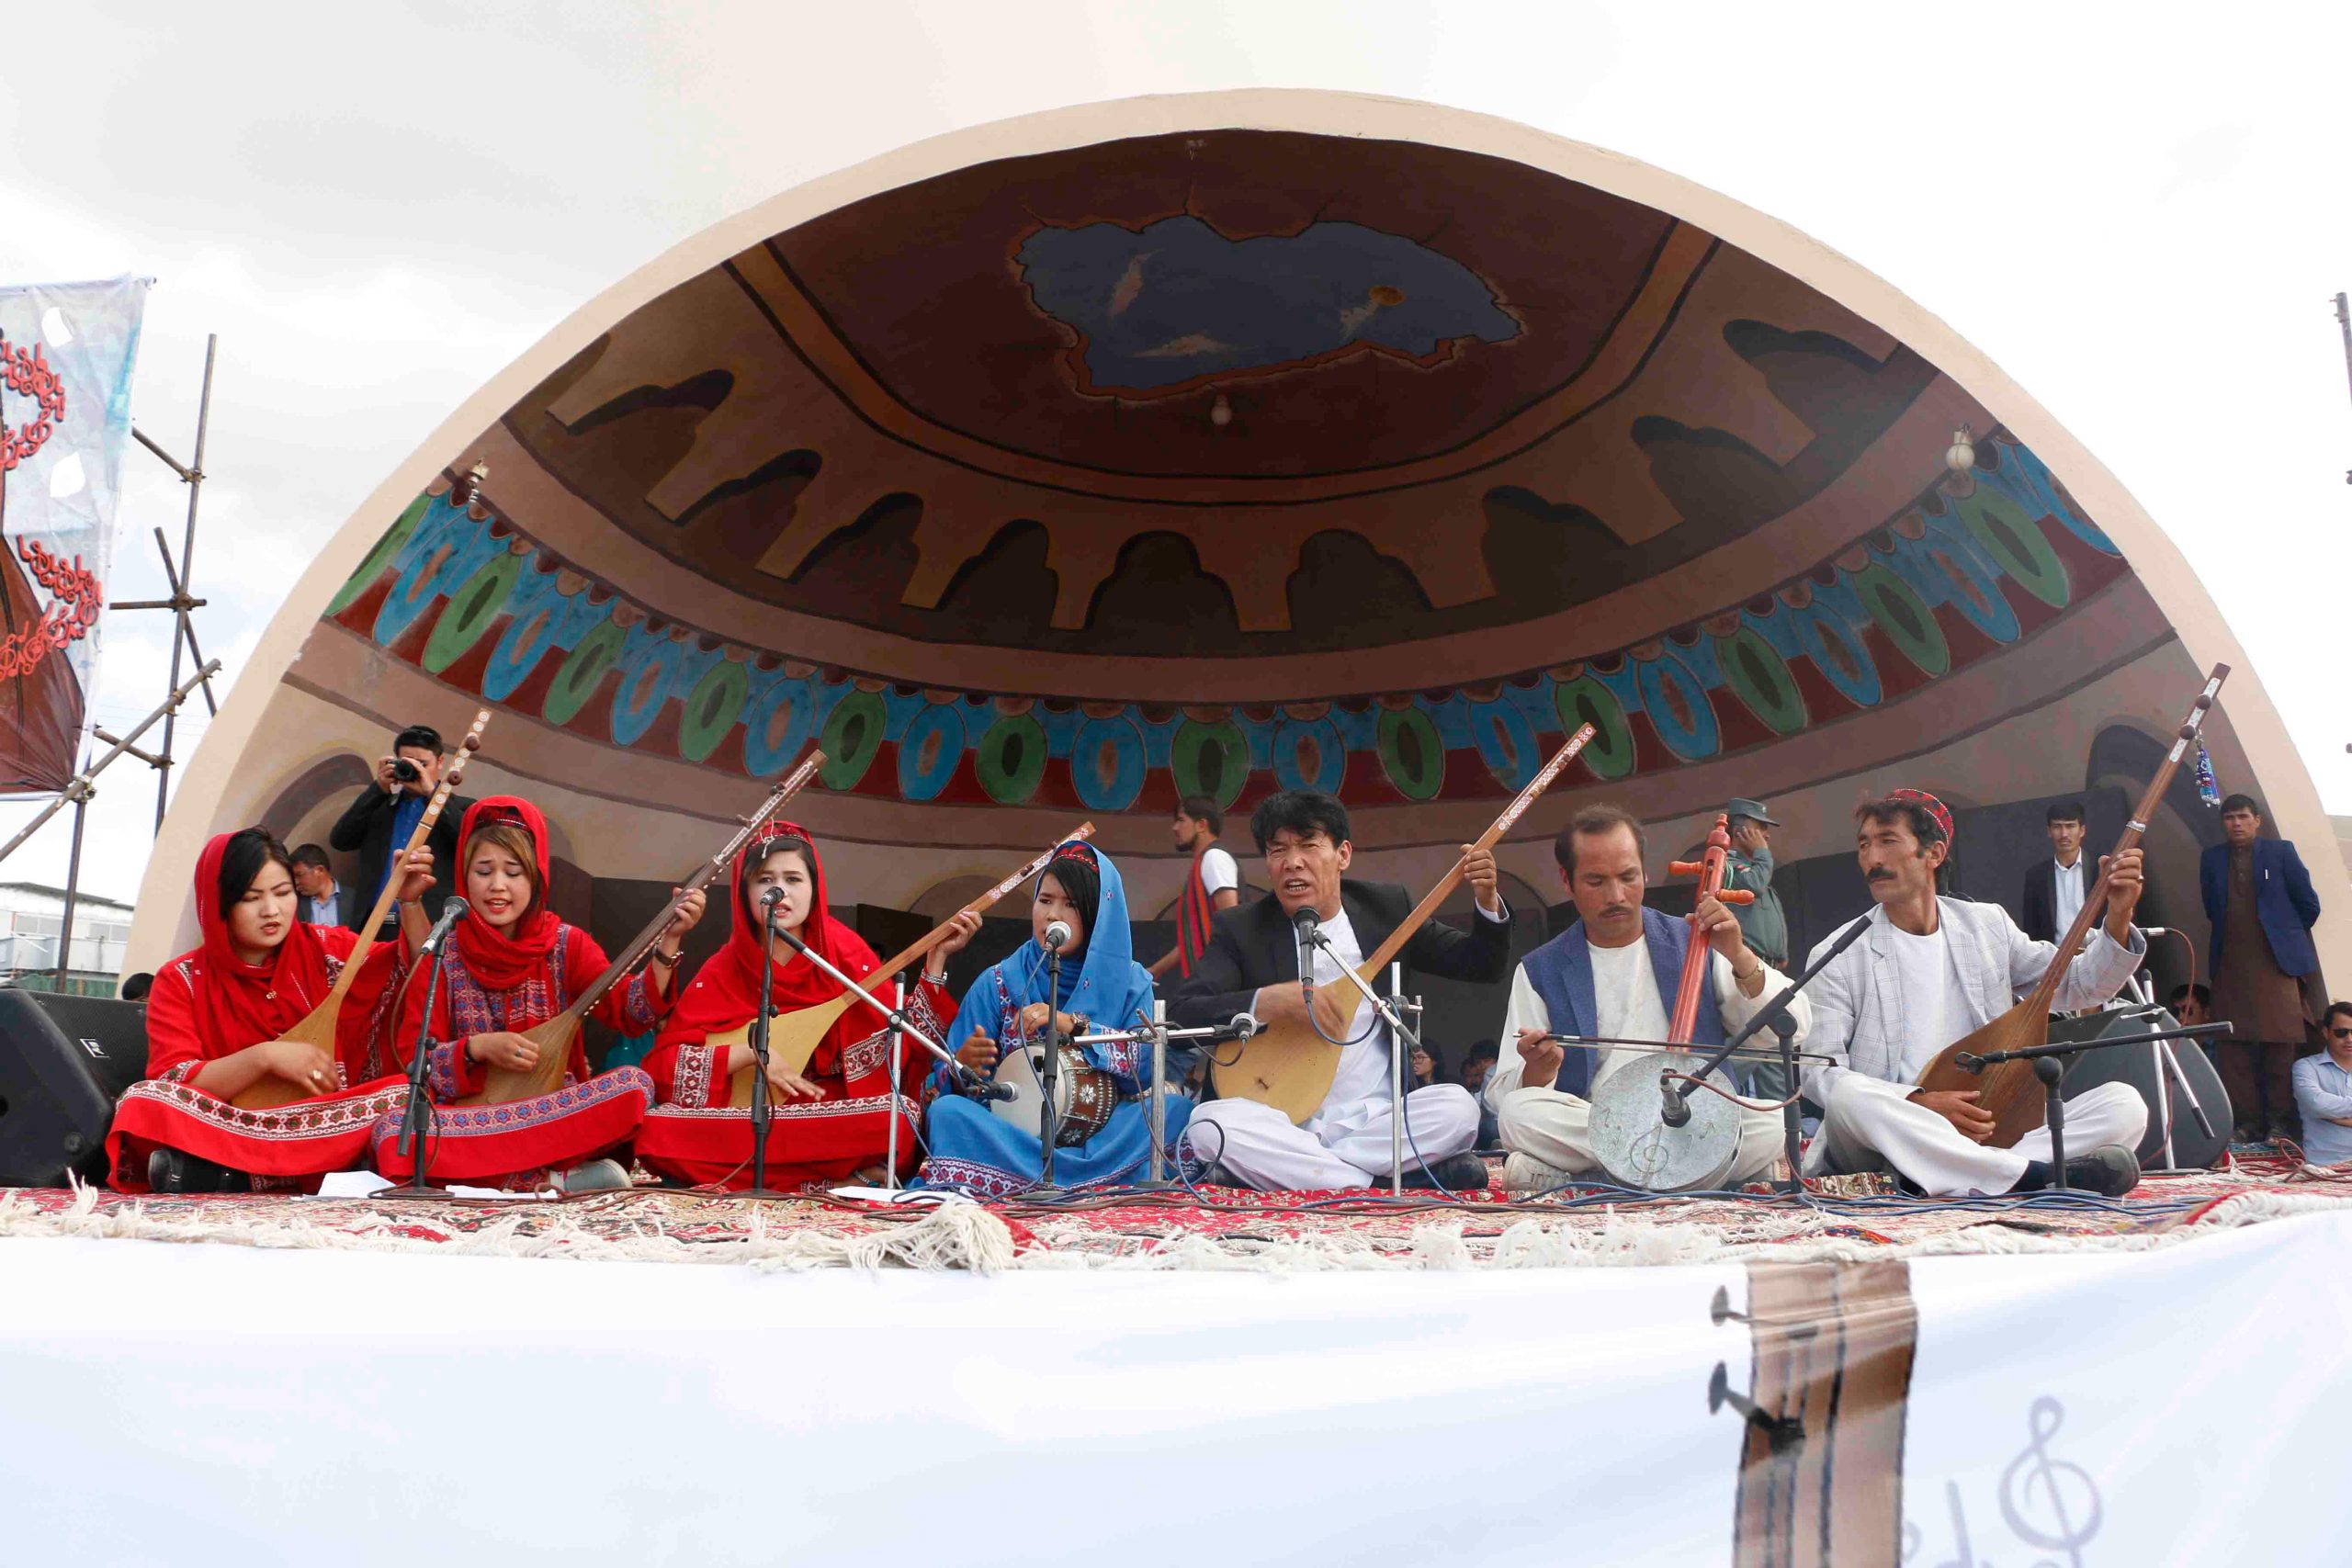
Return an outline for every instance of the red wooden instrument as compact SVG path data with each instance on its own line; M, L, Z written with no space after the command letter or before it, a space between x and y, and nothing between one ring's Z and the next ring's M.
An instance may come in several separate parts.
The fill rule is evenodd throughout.
M1704 852L1700 862L1669 861L1668 875L1699 877L1698 902L1712 897L1726 905L1753 903L1755 896L1751 891L1723 888L1729 841L1726 814L1719 813L1706 840ZM1668 1040L1678 1043L1690 1043L1712 949L1701 932L1695 908L1689 919L1692 930L1669 1022Z

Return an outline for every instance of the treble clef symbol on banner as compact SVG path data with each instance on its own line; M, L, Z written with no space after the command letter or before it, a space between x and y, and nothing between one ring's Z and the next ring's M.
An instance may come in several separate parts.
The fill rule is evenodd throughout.
M2064 1408L2056 1399L2045 1396L2036 1399L2029 1414L2029 1446L2003 1471L1998 1501L2008 1527L2020 1540L2045 1550L2064 1553L2071 1568L2081 1568L2081 1549L2098 1534L2104 1514L2095 1482L2082 1467L2052 1458L2046 1446L2064 1420Z

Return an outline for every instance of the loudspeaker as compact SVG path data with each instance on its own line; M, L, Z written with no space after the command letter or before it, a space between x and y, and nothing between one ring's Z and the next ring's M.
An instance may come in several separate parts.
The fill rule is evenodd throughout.
M2229 1097L2203 1048L2195 1041L2183 1039L2166 1043L2214 1132L2208 1137L2179 1090L2177 1080L2167 1082L2172 1113L2173 1164L2178 1168L2207 1168L2225 1151L2233 1122ZM2088 1051L2074 1059L2062 1086L2069 1098L2104 1083L2124 1082L2138 1091L2149 1109L2148 1128L2136 1153L2143 1168L2156 1168L2164 1166L2162 1105L2155 1080L2161 1058L2152 1043ZM2155 1006L2136 1006L2052 1021L2048 1036L2052 1044L2141 1034L2180 1027L2171 1012Z
M0 1186L62 1186L69 1169L94 1182L105 1179L104 1143L117 1097L145 1075L146 1048L144 1004L0 987Z

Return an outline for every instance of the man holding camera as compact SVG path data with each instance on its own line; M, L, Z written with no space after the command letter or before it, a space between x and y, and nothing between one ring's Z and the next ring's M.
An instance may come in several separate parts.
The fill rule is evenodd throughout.
M360 869L353 893L365 895L349 900L341 910L344 923L356 930L381 892L392 860L409 840L439 783L444 751L441 736L432 728L417 724L397 734L390 755L379 759L373 780L351 804L328 835L331 846L339 851L358 852ZM452 794L426 840L434 857L434 885L422 899L426 918L435 920L457 884L458 828L472 800ZM376 937L386 941L397 939L397 904Z

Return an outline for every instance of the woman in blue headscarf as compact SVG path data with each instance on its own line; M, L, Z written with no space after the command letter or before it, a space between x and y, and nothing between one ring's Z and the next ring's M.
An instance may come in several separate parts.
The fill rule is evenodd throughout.
M1064 842L1038 878L1031 908L1033 942L981 974L965 996L947 1039L965 1065L988 1077L1013 1049L1045 1037L1048 1023L1070 1035L1148 1023L1154 1000L1150 976L1131 955L1130 928L1122 879L1111 860L1080 840ZM1008 1120L985 1103L957 1094L944 1066L934 1071L926 1134L929 1154L917 1184L987 1196L1007 1196L1033 1187L1042 1177L1041 1144L1036 1122ZM1077 1047L1089 1066L1109 1075L1118 1101L1101 1129L1074 1143L1075 1129L1057 1142L1055 1179L1059 1186L1108 1185L1140 1179L1148 1160L1148 1044L1125 1041ZM1190 1101L1172 1092L1166 1097L1165 1137L1171 1149L1191 1111ZM1046 933L1057 921L1069 927L1070 936L1061 950L1058 995L1055 996ZM942 952L964 945L969 935L959 932L942 945Z

